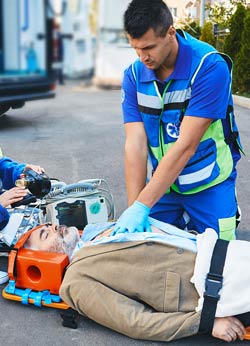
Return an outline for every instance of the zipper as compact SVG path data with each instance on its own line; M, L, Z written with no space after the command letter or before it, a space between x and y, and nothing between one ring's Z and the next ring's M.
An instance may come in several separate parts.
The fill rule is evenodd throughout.
M212 155L213 155L213 152L211 152L207 154L206 155L201 157L201 158L194 161L186 165L185 168L188 167L192 166L202 161Z

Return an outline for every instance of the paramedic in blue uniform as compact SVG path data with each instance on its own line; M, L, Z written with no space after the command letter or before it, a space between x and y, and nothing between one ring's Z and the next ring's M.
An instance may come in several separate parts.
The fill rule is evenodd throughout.
M217 52L213 47L192 37L187 33L174 28L171 12L162 0L133 0L129 5L124 15L124 26L130 43L138 55L138 59L125 70L122 91L122 104L126 135L125 148L125 168L126 184L129 208L125 210L119 219L115 229L116 232L132 232L136 230L143 231L149 229L148 215L165 222L184 228L187 221L182 215L189 215L191 228L202 234L206 227L214 228L221 238L229 240L235 238L237 205L235 189L237 172L236 164L240 157L241 144L234 118L231 88L231 75L232 63L230 58ZM152 166L152 176L147 176L148 157Z
M3 156L1 149L0 150L0 230L2 230L7 224L9 220L9 214L6 208L11 204L20 201L23 197L27 195L27 190L21 187L15 187L15 182L26 169L31 169L39 173L43 173L44 169L39 166L23 163L18 163L7 157Z

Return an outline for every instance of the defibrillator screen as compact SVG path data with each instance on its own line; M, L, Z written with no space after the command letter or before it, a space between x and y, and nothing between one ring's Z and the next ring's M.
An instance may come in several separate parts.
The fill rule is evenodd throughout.
M57 214L56 218L58 219L60 225L73 226L74 226L81 230L85 227L87 223L87 219L85 201L81 200L77 200L76 202L70 203L64 202L56 204L58 205L54 208L56 209L58 214Z

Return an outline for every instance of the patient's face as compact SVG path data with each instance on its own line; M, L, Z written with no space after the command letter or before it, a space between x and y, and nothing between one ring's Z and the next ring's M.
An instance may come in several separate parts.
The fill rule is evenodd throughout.
M70 257L77 243L80 239L78 229L75 227L59 226L52 224L47 224L36 230L32 232L25 244L25 247L35 250L48 251L50 252L65 253Z

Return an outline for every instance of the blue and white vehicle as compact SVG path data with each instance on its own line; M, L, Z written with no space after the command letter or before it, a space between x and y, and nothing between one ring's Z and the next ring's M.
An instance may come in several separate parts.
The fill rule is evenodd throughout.
M10 108L18 108L23 106L26 101L48 98L54 96L55 81L52 67L53 57L53 17L49 15L49 3L45 0L0 0L0 114L4 113Z

